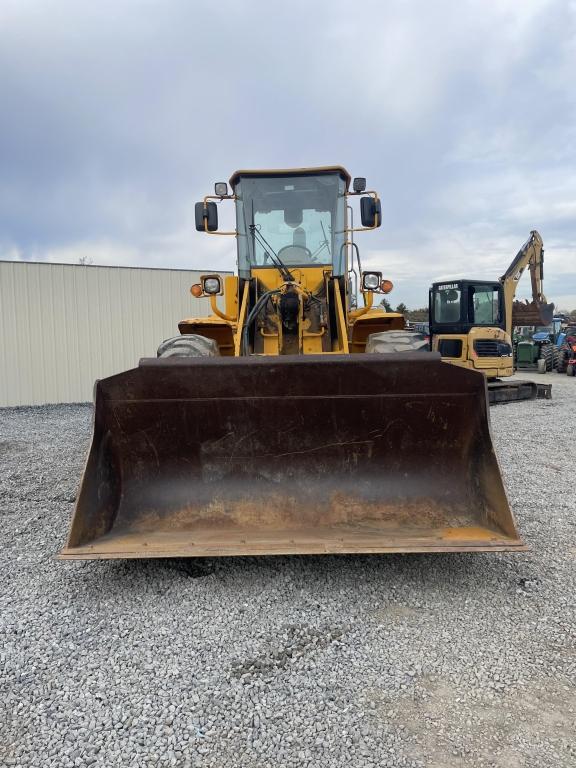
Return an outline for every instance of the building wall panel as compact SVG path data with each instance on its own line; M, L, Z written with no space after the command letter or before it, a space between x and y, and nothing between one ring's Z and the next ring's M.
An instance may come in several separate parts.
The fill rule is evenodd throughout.
M199 280L200 273L195 271L0 261L0 407L10 406L92 401L93 381L136 366L140 357L155 356L158 345L164 339L178 334L177 322L185 317L209 314L209 300L192 298L189 292L190 285Z

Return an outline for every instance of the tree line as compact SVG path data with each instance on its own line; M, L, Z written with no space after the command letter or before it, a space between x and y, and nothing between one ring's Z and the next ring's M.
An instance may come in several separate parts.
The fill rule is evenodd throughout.
M428 316L429 312L428 307L413 309L409 309L405 303L401 302L394 308L387 298L383 297L379 305L387 312L396 312L402 314L411 322L424 322L428 321Z
M415 309L409 309L404 302L400 302L395 309L385 296L380 302L380 306L387 312L396 312L405 316L408 321L413 322L426 322L429 318L429 311L428 307L424 307ZM571 310L561 309L557 309L555 314L559 316L563 316L576 323L576 309Z

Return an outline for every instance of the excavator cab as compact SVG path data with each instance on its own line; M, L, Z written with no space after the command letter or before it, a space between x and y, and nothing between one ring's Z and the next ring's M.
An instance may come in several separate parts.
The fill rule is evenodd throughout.
M446 361L483 372L490 377L512 374L512 344L506 333L504 291L500 282L462 280L446 282L437 282L432 285L429 294L430 329L433 349L439 352Z
M365 189L365 179L352 179L342 167L272 171L238 171L230 180L231 190L222 182L196 206L196 229L208 235L236 238L239 274L229 278L210 272L191 288L192 295L210 297L211 316L184 318L179 324L180 335L161 344L157 358L141 360L138 367L96 383L94 435L63 558L116 558L263 554L506 550L523 548L507 501L490 436L485 380L478 372L452 368L404 329L404 318L374 305L374 298L393 289L380 271L363 270L354 233L376 229L382 221L379 196ZM219 231L218 206L228 201L236 208L235 230ZM349 211L355 195L359 200L361 226L355 228Z

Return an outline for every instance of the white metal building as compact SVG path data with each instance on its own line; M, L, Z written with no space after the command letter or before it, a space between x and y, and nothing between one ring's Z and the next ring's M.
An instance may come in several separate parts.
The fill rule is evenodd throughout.
M94 380L137 366L140 357L155 356L159 343L166 338L178 335L178 320L209 313L209 300L192 298L189 289L199 279L200 272L186 270L95 266L43 263L0 261L0 407L9 406L92 401Z

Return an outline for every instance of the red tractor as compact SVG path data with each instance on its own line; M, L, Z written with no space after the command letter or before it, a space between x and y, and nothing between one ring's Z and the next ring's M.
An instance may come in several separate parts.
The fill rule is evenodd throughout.
M565 331L563 337L560 341L557 360L557 373L565 373L570 376L576 376L576 326L568 326Z

